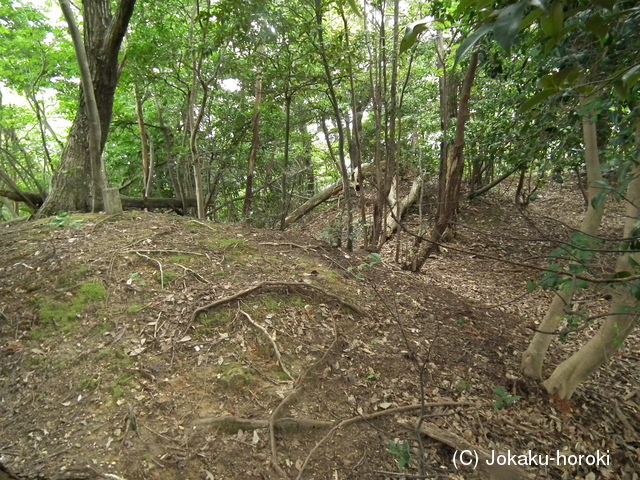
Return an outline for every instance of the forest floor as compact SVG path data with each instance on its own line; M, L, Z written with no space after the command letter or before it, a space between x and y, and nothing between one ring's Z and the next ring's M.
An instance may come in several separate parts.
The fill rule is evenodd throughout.
M537 383L519 374L520 358L551 297L547 291L527 292L526 282L539 279L541 274L520 264L545 265L546 256L579 225L583 209L579 193L567 185L548 189L524 211L513 206L512 196L496 191L463 206L456 238L426 263L421 275L405 272L393 261L397 245L392 239L378 263L362 249L350 254L323 241L336 218L333 207L314 215L285 233L135 211L118 218L99 215L72 215L0 226L0 461L16 478L0 469L0 478L155 480L279 479L335 479L470 478L635 479L640 471L640 349L637 336L631 337L620 355L581 386L570 402L554 402ZM609 464L524 467L518 469L457 469L453 459L457 448L478 449L499 454L604 455ZM546 375L598 327L597 322L565 342L552 344ZM597 313L608 307L604 292L588 292L575 303ZM602 233L614 237L619 231L614 214ZM404 233L397 250L403 255L411 241ZM407 218L411 228L417 222L416 209Z

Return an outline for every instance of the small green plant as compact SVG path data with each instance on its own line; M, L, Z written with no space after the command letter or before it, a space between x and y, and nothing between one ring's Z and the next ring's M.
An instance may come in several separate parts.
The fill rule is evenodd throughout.
M59 228L63 228L69 226L73 228L78 228L82 224L82 220L72 220L72 218L68 212L59 212L54 219L51 220L50 225Z
M126 285L133 285L146 286L146 281L142 280L142 276L138 273L137 272L129 274L129 278L126 283L128 284Z
M367 376L367 380L370 381L375 381L377 379L377 375L375 374L370 374Z
M390 441L388 451L395 457L399 468L403 470L409 467L411 463L411 451L409 442L403 441Z
M499 410L505 407L509 407L516 404L520 400L524 397L520 396L513 396L509 394L503 386L495 387L493 391L500 398L495 402L494 407L495 410Z
M320 234L321 239L325 241L334 247L340 247L341 243L342 227L338 225L333 225L324 229Z
M135 305L132 305L127 308L127 312L131 314L136 314L143 310L146 306L134 304Z
M464 380L462 380L457 383L455 387L456 391L461 392L467 390L469 390L472 386L471 382Z
M368 257L370 260L370 262L366 262L361 264L356 267L349 267L347 270L354 275L355 278L359 279L363 278L362 273L353 273L357 271L356 270L360 271L368 269L373 268L378 265L382 262L382 257L377 253L370 253Z

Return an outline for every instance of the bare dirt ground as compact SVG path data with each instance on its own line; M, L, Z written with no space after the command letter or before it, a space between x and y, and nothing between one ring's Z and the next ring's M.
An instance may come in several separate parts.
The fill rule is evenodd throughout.
M544 291L526 292L526 281L540 278L537 272L498 260L544 265L545 256L580 223L580 197L567 186L550 190L523 212L496 192L463 207L456 239L426 264L422 275L406 273L393 260L396 246L392 240L379 263L362 250L350 254L321 241L323 221L336 214L331 209L285 233L203 222L173 216L136 212L117 218L95 215L76 215L0 227L0 466L0 478L153 480L158 479L337 479L468 478L635 479L640 468L638 340L632 337L622 354L580 388L572 402L554 403L536 383L519 376L520 357L551 296ZM525 466L522 471L456 469L453 458L457 446L508 454L581 454L608 453L608 465ZM574 342L553 345L546 373L578 346ZM606 308L607 297L597 291L578 300L596 309ZM574 337L579 342L594 330L596 324ZM401 253L412 243L402 234ZM614 222L605 233L616 234ZM504 386L502 398L493 391Z

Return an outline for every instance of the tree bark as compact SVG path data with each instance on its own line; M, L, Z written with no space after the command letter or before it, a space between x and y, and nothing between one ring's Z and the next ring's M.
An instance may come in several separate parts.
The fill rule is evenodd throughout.
M392 202L389 207L390 211L387 216L386 223L387 228L386 233L386 238L389 239L399 226L398 221L400 221L406 209L414 203L419 198L422 185L423 185L423 178L419 176L416 177L408 194L402 200L398 202L397 199ZM394 220L394 214L396 218Z
M151 185L151 173L152 167L151 162L150 141L144 120L143 101L137 82L134 85L134 91L136 106L136 113L141 144L143 183L143 197L149 197Z
M470 114L470 102L471 90L475 77L478 61L478 56L476 52L472 56L463 85L458 110L455 140L454 145L447 152L446 168L444 174L444 185L442 196L438 199L441 206L441 213L437 216L435 224L431 233L431 241L422 243L411 263L410 269L416 273L421 269L426 260L437 248L437 244L442 241L446 231L450 226L458 210L464 163L463 153L465 128Z
M260 146L260 119L262 99L262 86L263 78L262 69L259 65L256 76L255 85L255 98L253 115L252 120L252 141L248 165L245 198L243 208L243 216L247 219L250 217L253 204L253 183L258 154ZM288 162L288 143L290 112L290 102L287 98L287 128L285 133L287 146L286 156L287 154L286 162ZM262 56L264 49L264 45L260 44L258 48L258 55ZM283 190L283 194L286 198L286 191Z
M633 295L631 289L638 285L621 285L615 293L609 316L605 319L603 324L595 335L578 351L569 358L556 367L553 373L544 384L547 391L551 394L561 399L566 400L570 399L577 387L601 366L610 360L615 353L623 346L625 340L635 327L638 321L637 307L639 303L637 298ZM640 213L640 166L636 166L631 173L632 180L629 186L626 198L627 204L623 237L622 250L629 250L629 239L633 238ZM616 273L627 272L633 274L637 271L638 262L640 255L636 253L623 253L618 259L616 266ZM640 147L640 127L637 127L637 142Z
M316 25L317 29L318 47L325 73L328 89L328 95L331 104L338 133L338 153L340 164L340 171L342 179L345 202L346 218L346 247L349 252L353 249L353 233L352 210L352 196L349 186L349 174L347 170L345 155L345 137L343 123L337 96L335 92L333 77L327 56L326 51L323 32L323 17L321 4L321 0L315 0Z
M84 47L87 54L100 121L101 135L98 150L103 151L111 121L114 96L119 77L118 56L123 38L127 30L136 0L120 0L116 12L112 14L109 0L83 0ZM59 211L88 211L91 185L91 162L88 156L90 135L85 96L81 88L77 113L62 154L60 166L53 178L51 190L37 216L47 216Z
M181 210L185 208L193 208L197 206L197 198L139 198L120 195L121 201L124 207L142 209L146 208L153 209L164 209ZM36 192L23 192L25 191L16 192L9 190L0 190L0 197L7 198L14 201L27 203L27 198L34 206L41 206L45 201L46 197Z
M542 369L545 357L554 335L541 332L555 332L562 320L565 307L570 303L573 295L573 291L557 291L543 319L522 358L521 367L524 375L536 379L542 379ZM587 176L588 185L587 189L589 200L587 209L579 231L591 237L597 233L604 214L604 205L596 210L593 200L601 192L601 188L597 187L597 181L602 179L598 150L597 139L596 119L586 114L582 120ZM580 104L583 110L588 105L589 99L581 97Z

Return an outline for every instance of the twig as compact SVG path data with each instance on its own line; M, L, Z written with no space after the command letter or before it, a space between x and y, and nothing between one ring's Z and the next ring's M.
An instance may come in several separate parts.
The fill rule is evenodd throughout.
M299 245L295 243L289 242L282 242L284 243L276 242L259 242L259 245L280 246L296 247L306 251L311 250L315 250L319 247Z
M147 259L152 262L156 262L159 267L160 273L161 286L161 289L164 289L164 277L162 265L159 261L155 260L144 254L139 251L135 251L136 254L142 257Z
M211 230L212 231L216 232L216 229L208 225L203 222L195 220L190 220L186 223L195 223Z
M176 263L176 265L193 274L196 278L197 279L203 283L208 284L210 283L203 277L199 274L193 270L180 264Z
M292 380L294 379L289 371L282 361L281 355L277 346L275 342L271 336L265 328L257 323L251 318L249 314L242 310L239 311L242 313L252 325L261 331L267 338L271 344L274 350L278 363L285 374Z
M128 250L129 253L145 252L146 253L166 253L185 254L199 256L207 256L203 253L195 252L178 250L168 249L137 249L135 250Z

